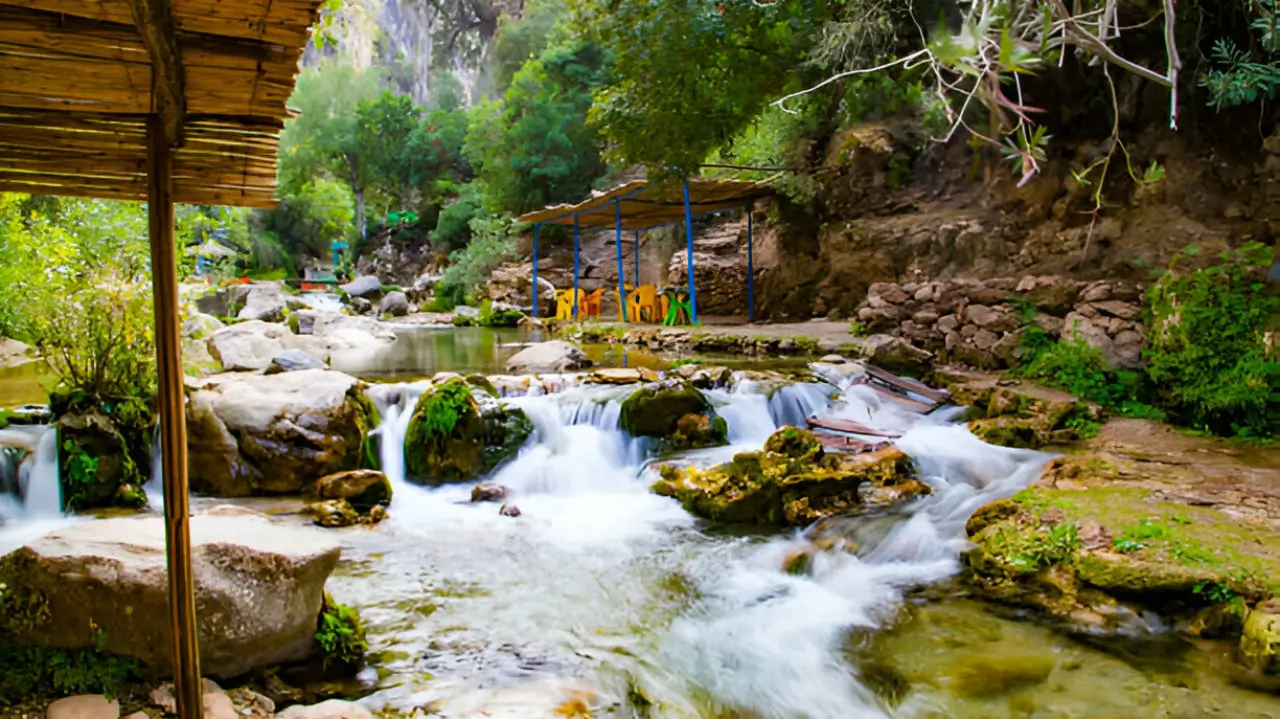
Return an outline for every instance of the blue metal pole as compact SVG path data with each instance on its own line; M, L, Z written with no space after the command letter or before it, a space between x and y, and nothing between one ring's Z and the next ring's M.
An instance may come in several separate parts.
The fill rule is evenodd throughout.
M579 312L578 282L580 257L580 235L579 218L577 212L574 215L574 254L573 303L573 312L572 316L575 321L578 320Z
M747 210L748 270L747 286L748 300L748 314L749 322L754 322L755 310L754 283L753 248L753 207L749 205Z
M634 253L634 266L635 270L634 279L634 284L637 288L641 285L640 278L640 230L635 230Z
M687 265L689 292L690 314L690 320L692 324L697 324L696 291L694 273L693 236L688 181L686 179L683 187L685 218L687 246Z
M624 285L624 269L621 242L622 236L620 199L615 201L615 233L616 255L618 278L618 295L620 316L625 323L626 320L626 295Z
M539 289L538 278L538 269L537 267L539 255L538 251L540 223L535 223L533 241L532 264L532 302L533 318L539 317L538 308Z

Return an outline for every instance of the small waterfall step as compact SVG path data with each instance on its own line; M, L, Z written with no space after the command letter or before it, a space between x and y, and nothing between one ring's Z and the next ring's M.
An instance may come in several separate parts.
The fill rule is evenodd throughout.
M936 389L928 386L916 380L899 376L869 364L866 368L866 376L872 380L888 385L892 388L907 394L915 394L927 399L936 405L949 402L950 398L949 392L944 389Z

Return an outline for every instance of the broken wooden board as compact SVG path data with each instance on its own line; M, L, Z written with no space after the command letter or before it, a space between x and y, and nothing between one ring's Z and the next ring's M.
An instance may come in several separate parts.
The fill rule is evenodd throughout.
M841 453L858 454L877 450L885 446L885 442L869 442L851 437L818 432L814 435L823 446L826 451Z
M932 388L916 380L899 376L877 367L869 365L865 369L867 376L901 391L913 393L923 397L936 404L949 401L950 397L947 391Z
M901 437L901 433L872 427L852 420L837 418L812 416L806 419L810 427L852 434L857 434L894 439Z

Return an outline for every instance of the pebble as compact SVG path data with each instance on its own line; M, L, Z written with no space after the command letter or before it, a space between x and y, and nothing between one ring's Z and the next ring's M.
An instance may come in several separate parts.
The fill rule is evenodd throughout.
M118 701L108 701L103 695L78 695L56 700L46 708L45 719L119 719L120 710Z
M372 719L372 715L363 707L347 701L333 699L309 706L295 705L287 708L276 715L276 719Z
M203 694L203 719L241 719L231 700L227 695L221 692L212 692Z

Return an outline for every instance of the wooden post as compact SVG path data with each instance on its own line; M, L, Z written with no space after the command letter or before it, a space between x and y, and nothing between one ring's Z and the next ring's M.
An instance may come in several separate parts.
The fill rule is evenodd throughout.
M621 244L622 238L620 199L615 201L615 233L616 255L618 278L618 294L620 321L625 322L626 316L627 296L625 292L625 274Z
M148 153L148 210L158 378L158 414L161 432L161 443L172 656L177 715L182 719L200 719L202 712L202 686L199 665L198 642L190 548L184 382L181 356L176 253L175 247L170 142L160 115L148 116L147 129Z
M579 309L580 305L579 298L580 240L580 232L579 219L576 211L573 216L574 220L574 253L573 302L572 317L575 322L579 319Z
M693 231L692 229L690 200L688 180L686 179L683 186L683 192L687 249L687 264L690 314L690 323L695 325L698 323L697 316L696 287L694 273Z
M748 300L748 316L749 322L754 322L755 312L754 279L753 246L753 206L749 204L747 210L747 242L748 276L747 280Z

